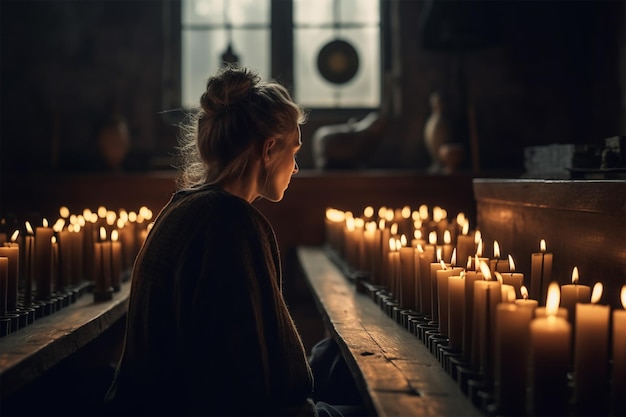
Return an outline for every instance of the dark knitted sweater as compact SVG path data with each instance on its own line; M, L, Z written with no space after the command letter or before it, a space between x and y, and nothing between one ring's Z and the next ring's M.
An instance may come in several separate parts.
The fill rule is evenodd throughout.
M134 266L124 349L108 399L115 409L126 415L315 415L309 398L312 390L312 376L301 340L283 299L281 265L274 232L265 217L249 203L214 186L204 186L197 189L177 192L160 213L141 250Z

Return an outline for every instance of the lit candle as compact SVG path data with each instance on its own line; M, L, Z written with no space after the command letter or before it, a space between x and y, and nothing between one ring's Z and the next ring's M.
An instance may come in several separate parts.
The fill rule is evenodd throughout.
M401 246L399 250L400 276L400 306L404 309L415 310L416 305L415 304L415 251L413 247L407 246L407 239L404 233L401 237Z
M442 335L447 336L449 331L448 329L449 323L449 313L448 304L449 300L448 295L449 291L448 284L448 278L452 276L459 276L463 268L457 267L452 267L441 259L441 269L437 270L436 273L438 297L439 315L439 325L438 330Z
M626 415L626 395L623 394L626 392L626 285L621 287L620 299L623 309L613 311L612 320L612 382L613 389L612 393L613 401L613 408L612 415L617 416L622 415Z
M442 269L441 248L436 248L436 261L430 263L431 294L432 318L433 322L439 322L439 304L438 287L438 283L436 271Z
M20 252L19 245L16 241L19 234L19 230L16 230L12 235L10 241L6 243L6 246L0 246L0 257L7 257L8 261L7 270L7 296L6 305L7 311L12 312L17 310L18 283L19 279L19 260Z
M111 233L111 285L114 291L119 291L121 288L121 275L122 271L121 262L121 243L119 240L119 236L118 230L113 230Z
M36 285L35 292L37 300L49 300L51 297L52 286L51 279L52 251L51 239L53 236L53 232L52 228L48 227L48 222L44 217L42 226L36 227L35 231L34 276Z
M23 300L25 306L30 306L33 299L32 294L34 267L34 233L32 227L27 220L25 223L26 234L24 238L24 245L23 268L22 268L24 279L24 293Z
M376 261L376 249L375 245L376 229L376 222L372 221L367 221L364 226L363 237L365 257L365 269L369 274L370 279L370 283L376 284L374 274L376 267L375 263Z
M342 245L342 237L341 235L342 231L341 227L345 219L342 211L332 208L327 208L326 211L325 223L326 241L330 248L338 252L339 252ZM123 211L124 216L127 221L128 212ZM130 244L127 249L132 252ZM129 232L130 228L125 230Z
M475 240L476 233L469 235L469 230L470 226L469 221L467 218L463 225L462 232L461 234L457 236L456 246L457 252L457 259L461 262L466 262L467 259L472 256L476 253L476 246L477 242Z
M597 304L601 299L603 287L601 283L596 283L592 292L591 303L576 303L576 309L574 359L574 398L578 407L600 407L606 403L606 394L608 390L608 356L609 328L610 306Z
M94 290L93 288L94 301L105 301L111 299L113 291L110 284L111 253L110 242L106 240L106 230L104 227L100 227L99 238L93 245L94 261Z
M465 274L465 302L464 315L463 338L463 352L465 360L474 363L478 363L478 358L479 346L474 346L474 342L478 343L478 328L474 324L474 282L485 279L480 271L467 270Z
M500 248L498 241L494 241L494 252L493 259L490 260L489 266L492 273L496 272L507 272L509 269L509 265L507 261L501 258Z
M575 326L576 320L576 303L589 303L591 299L591 289L588 285L579 285L579 272L577 267L574 267L572 273L572 278L571 276L572 284L561 285L561 306L568 311L568 319L572 326Z
M494 386L498 415L516 415L525 409L526 396L529 338L529 326L532 319L532 310L513 303L501 303L496 306L495 355L495 367Z
M83 250L83 230L79 222L77 222L68 226L68 230L70 231L71 256L70 256L72 264L71 271L72 275L70 281L72 285L77 285L84 279Z
M0 255L0 316L6 316L7 312L7 300L8 278L8 258Z
M463 342L463 331L465 300L465 274L462 270L458 275L449 276L448 281L448 305L449 309L448 324L449 347L455 350L462 350Z
M420 279L420 292L422 312L425 316L432 318L433 310L431 295L432 287L432 283L430 267L431 263L435 261L435 248L431 245L426 245L424 248L418 247L418 250L421 249L419 257Z
M451 263L452 255L452 254L454 247L451 243L451 234L449 230L445 230L443 236L443 240L444 244L442 246L442 260L443 260L447 263Z
M540 245L540 253L532 253L531 258L531 277L530 294L532 299L541 300L546 300L546 291L548 283L551 282L553 257L553 253L546 253L547 248L545 240L541 238Z
M392 237L389 240L388 265L389 270L384 283L395 297L398 299L399 293L397 285L400 265L399 254L400 241Z
M500 272L502 279L502 283L505 285L509 285L513 287L515 292L516 298L521 297L521 288L525 279L523 273L515 272L515 264L513 259L511 255L508 255L508 271Z
M529 415L567 415L569 395L567 376L570 361L571 327L568 321L555 315L559 306L560 292L558 284L554 282L549 285L547 293L546 310L546 316L533 319L530 324L530 388Z
M497 280L492 280L490 268L486 262L480 262L479 268L483 276L484 280L478 280L474 282L474 317L473 321L475 329L478 331L474 333L478 339L473 345L477 347L478 350L474 356L473 365L480 373L483 378L485 383L489 386L493 379L493 357L495 340L494 336L495 326L495 319L496 305L501 302L501 285Z
M538 308L538 301L527 298L529 296L527 288L524 286L522 286L520 291L521 293L521 299L517 299L513 302L521 308L525 308L531 311L531 314L534 315L534 311L537 306Z

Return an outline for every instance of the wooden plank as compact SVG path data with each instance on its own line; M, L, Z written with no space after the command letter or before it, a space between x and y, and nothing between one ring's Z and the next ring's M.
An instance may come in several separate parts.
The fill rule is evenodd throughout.
M298 259L328 330L338 342L340 347L371 413L380 416L482 416L426 347L413 335L397 324L380 309L372 299L356 290L355 285L346 279L341 272L329 259L320 247L299 247L297 251Z
M7 398L24 386L42 376L47 371L95 339L126 314L131 282L122 283L121 291L114 293L113 300L105 302L94 302L92 293L85 293L74 303L21 329L0 339L0 398Z

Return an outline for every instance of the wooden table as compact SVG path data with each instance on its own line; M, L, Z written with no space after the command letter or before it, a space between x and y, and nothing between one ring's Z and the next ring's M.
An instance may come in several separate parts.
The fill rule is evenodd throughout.
M82 348L102 334L126 314L131 282L124 282L119 292L114 292L112 301L94 302L92 293L86 292L73 303L16 331L0 339L0 398L6 399L23 387L41 377L50 369Z
M365 401L372 415L385 416L478 416L482 415L469 400L450 376L444 371L436 358L416 337L385 314L369 296L357 291L355 287L332 262L321 247L299 247L297 251L298 258L328 330L339 344Z

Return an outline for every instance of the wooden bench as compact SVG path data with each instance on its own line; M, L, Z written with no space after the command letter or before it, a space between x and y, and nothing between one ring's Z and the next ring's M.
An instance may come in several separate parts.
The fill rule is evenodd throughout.
M457 384L444 370L434 355L412 334L394 321L367 295L357 290L355 284L351 283L320 247L298 247L297 256L327 329L338 343L371 415L384 416L477 416L482 415L463 393Z

